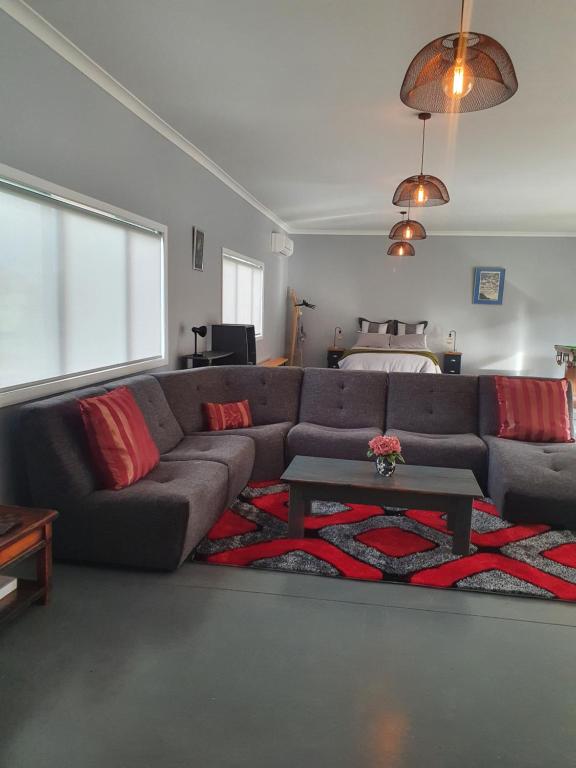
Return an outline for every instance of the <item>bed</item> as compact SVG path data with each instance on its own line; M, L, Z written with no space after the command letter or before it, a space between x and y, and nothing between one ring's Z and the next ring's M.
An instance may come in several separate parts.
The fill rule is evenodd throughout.
M379 349L359 347L354 347L345 351L339 363L339 368L343 370L375 370L391 372L436 373L441 373L438 357L432 352L428 350Z
M441 373L440 363L436 354L428 349L426 335L427 321L408 323L396 320L376 322L362 317L358 318L359 328L357 341L353 347L345 351L338 364L341 370L363 370L393 372L431 373Z

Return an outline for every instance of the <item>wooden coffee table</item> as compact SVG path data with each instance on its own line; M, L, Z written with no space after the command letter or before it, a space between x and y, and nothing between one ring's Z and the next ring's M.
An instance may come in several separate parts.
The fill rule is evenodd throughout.
M56 511L31 508L0 506L0 515L7 515L18 520L18 525L0 537L0 570L16 563L30 556L36 556L36 580L18 578L18 589L0 600L0 623L12 617L33 603L37 602L44 605L48 602L52 583L52 522L58 516Z
M290 485L290 499L288 537L300 538L304 536L304 516L310 513L311 502L315 500L424 509L446 512L448 528L453 534L453 554L464 555L469 553L471 521L473 499L484 496L472 471L468 469L440 468L397 464L396 472L389 478L378 475L372 462L296 456L284 473L281 479Z

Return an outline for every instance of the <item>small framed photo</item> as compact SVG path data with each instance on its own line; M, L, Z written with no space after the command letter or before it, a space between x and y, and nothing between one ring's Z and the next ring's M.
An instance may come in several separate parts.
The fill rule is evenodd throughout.
M503 300L503 295L506 269L494 267L477 267L474 271L474 279L473 304L501 305Z
M204 232L196 227L193 227L192 234L193 252L192 265L194 270L203 271L203 260L204 238Z

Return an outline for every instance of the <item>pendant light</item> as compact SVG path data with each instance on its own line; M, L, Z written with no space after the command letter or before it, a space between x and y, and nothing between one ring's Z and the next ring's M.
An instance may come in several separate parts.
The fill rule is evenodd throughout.
M464 30L464 0L462 0L460 26L460 31L435 39L420 50L409 65L401 87L400 96L403 103L414 109L438 113L450 113L469 112L491 108L511 98L518 90L518 82L511 58L502 45L487 35Z
M402 241L397 241L392 243L387 251L387 255L396 256L415 256L415 250L412 244L408 242Z
M419 207L426 207L442 205L448 203L450 199L446 185L437 177L423 173L423 167L425 140L425 131L426 121L431 118L431 113L421 113L417 116L423 123L421 162L420 174L411 176L403 180L397 188L393 197L393 204L402 207L407 207L411 205Z
M401 221L394 224L389 233L389 238L393 240L402 240L406 241L426 239L427 235L424 226L417 221L410 219L410 211L408 211L408 219L406 220L402 219ZM406 211L401 212L402 217L406 216Z

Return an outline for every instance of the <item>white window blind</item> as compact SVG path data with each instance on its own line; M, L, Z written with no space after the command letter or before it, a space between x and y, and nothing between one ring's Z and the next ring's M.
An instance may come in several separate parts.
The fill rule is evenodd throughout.
M0 405L19 401L164 363L165 348L164 289L164 232L111 214L108 205L104 211L68 200L41 189L28 188L0 178Z
M262 263L252 260L230 251L223 250L222 289L222 323L254 324L256 336L262 336L263 330L263 309L264 267Z

